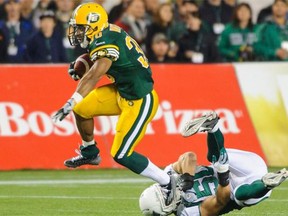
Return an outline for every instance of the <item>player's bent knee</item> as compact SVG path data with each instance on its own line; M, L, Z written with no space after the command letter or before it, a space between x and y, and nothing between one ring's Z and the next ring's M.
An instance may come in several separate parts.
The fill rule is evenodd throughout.
M85 119L90 119L96 116L95 113L95 112L94 108L87 103L85 103L81 101L80 103L76 104L76 105L73 109L74 114L76 114L81 117Z
M76 120L81 120L79 121L83 120L88 119L84 117L79 114L75 111L73 110L74 115Z
M80 118L84 119L88 119L92 117L88 117L85 112L86 111L82 111L84 110L80 108L76 106L76 107L73 108L73 112L75 116L76 119L82 119Z

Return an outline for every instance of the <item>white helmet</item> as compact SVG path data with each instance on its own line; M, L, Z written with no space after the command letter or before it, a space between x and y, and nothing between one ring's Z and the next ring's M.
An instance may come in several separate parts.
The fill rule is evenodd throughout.
M180 192L177 188L176 193L176 199L172 201L171 205L166 206L165 203L165 199L163 193L159 184L154 184L144 190L140 196L139 203L140 209L142 213L146 216L163 216L170 215L173 211L177 211L177 205L179 204L180 200Z

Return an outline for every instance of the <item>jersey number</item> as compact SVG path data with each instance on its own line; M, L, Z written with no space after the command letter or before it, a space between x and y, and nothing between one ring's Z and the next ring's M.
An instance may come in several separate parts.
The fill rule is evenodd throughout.
M138 44L134 39L129 36L126 36L125 41L126 41L126 45L130 51L133 48L133 46L136 50L140 55L137 60L139 61L144 68L148 68L149 66L148 60L145 55L144 53Z
M194 181L194 185L193 188L195 191L197 195L197 198L200 198L213 195L214 194L217 187L214 177L207 177L202 179L202 183L199 182L199 179L198 181Z

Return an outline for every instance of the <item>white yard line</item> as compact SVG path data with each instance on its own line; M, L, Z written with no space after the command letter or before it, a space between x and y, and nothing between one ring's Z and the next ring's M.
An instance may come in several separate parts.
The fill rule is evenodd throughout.
M48 196L30 195L0 195L0 199L15 198L21 198L28 199L26 198L33 199L104 199L115 200L113 199L122 200L135 200L140 198L138 197L118 197L100 196Z
M137 197L120 197L102 196L54 196L49 195L45 196L41 195L0 195L0 199L13 198L22 198L27 199L25 198L34 199L107 199L112 200L116 199L119 200L133 200L140 199ZM266 199L265 202L288 202L288 199L278 199L268 198L270 199Z
M282 185L280 186L275 188L274 190L288 190L288 187L283 187Z
M265 199L265 203L266 202L268 201L269 202L288 202L288 199L275 199L267 198L269 199Z
M68 184L108 184L106 183L112 184L116 184L123 183L123 184L127 183L132 184L142 183L146 183L153 182L149 179L144 179L128 178L125 178L121 179L93 179L73 180L69 179L61 180L57 179L45 180L18 180L4 181L0 181L0 186L3 185L46 185L63 184L67 185Z

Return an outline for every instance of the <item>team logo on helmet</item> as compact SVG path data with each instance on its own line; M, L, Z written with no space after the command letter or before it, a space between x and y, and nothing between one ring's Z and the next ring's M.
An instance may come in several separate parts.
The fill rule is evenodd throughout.
M88 24L89 23L94 23L98 21L99 21L100 18L98 14L96 13L89 13L87 17Z

